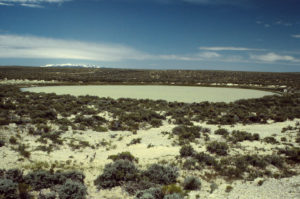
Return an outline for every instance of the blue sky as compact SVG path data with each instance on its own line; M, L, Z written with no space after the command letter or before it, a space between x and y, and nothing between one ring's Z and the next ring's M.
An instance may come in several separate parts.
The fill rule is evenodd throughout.
M295 0L0 0L0 65L15 65L38 66L49 64L93 64L105 67L167 69L195 69L218 70L266 71L285 72L300 72L300 0Z

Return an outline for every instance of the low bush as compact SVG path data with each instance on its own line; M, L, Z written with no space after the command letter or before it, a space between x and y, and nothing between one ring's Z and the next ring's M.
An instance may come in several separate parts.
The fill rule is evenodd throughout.
M22 156L26 158L30 158L31 153L25 149L29 148L27 146L23 144L19 144L17 150L20 154Z
M234 143L241 142L246 140L251 141L259 140L259 134L252 134L245 131L241 131L235 130L230 134L229 140L233 142Z
M291 148L283 149L279 150L280 155L281 154L285 154L287 156L286 158L289 163L300 163L300 148L298 147L289 147Z
M162 188L152 188L154 187L150 188L145 190L139 191L136 195L135 199L163 199L164 197L164 195L161 189Z
M162 125L162 121L163 120L154 118L152 119L151 119L149 123L150 123L151 126L156 128L161 126Z
M233 187L229 185L228 185L225 190L225 192L229 193L230 192L233 190Z
M257 155L245 155L247 156L242 156L243 162L246 165L251 165L255 167L257 167L263 169L266 167L268 162L267 162L265 158ZM239 162L235 164L238 166L241 167L242 164L243 163Z
M143 172L143 175L148 178L151 182L159 184L168 184L175 183L178 176L179 175L177 167L158 165L160 164L153 164L149 166L147 170Z
M131 140L131 142L126 145L128 146L133 145L141 143L142 138L135 138Z
M235 179L241 179L243 177L244 171L238 168L231 166L221 166L220 172L219 170L220 175L224 176L230 180Z
M273 137L266 137L262 140L265 142L271 144L278 144L279 142Z
M183 157L187 157L192 156L196 153L195 152L194 148L190 145L183 145L180 149L180 156Z
M221 135L225 137L229 135L229 134L228 130L227 130L223 128L219 128L221 129L217 129L214 133L217 135Z
M190 120L190 119L183 117L176 117L174 118L175 120L174 124L183 125L193 125L193 124Z
M16 183L19 183L23 182L23 172L21 170L17 169L10 169L6 171L5 174L5 178L9 179Z
M193 126L189 127L187 126L181 125L172 129L172 133L175 135L177 135L181 144L185 144L191 141L195 141L195 139L200 138L200 133L202 129L202 128L198 126Z
M207 150L212 153L214 153L218 155L224 156L227 155L228 151L228 146L225 142L221 142L213 141L214 142L210 142L207 146Z
M63 144L63 140L60 137L61 134L63 134L63 131L55 131L53 132L43 133L41 137L43 140L43 138L47 138L51 140L54 144L57 144L61 145Z
M45 194L40 193L38 197L38 199L56 199L57 197L56 198L56 193L54 192L50 192Z
M124 186L123 185L125 191L131 195L135 195L137 192L151 188L156 188L160 187L156 184L145 180L140 180L142 181L130 181L125 183Z
M277 155L269 155L265 157L265 159L268 163L273 165L279 168L283 168L284 162L285 162L284 158L281 157Z
M9 138L9 140L10 144L14 144L12 145L17 144L17 140L16 137L12 136Z
M111 188L117 186L118 186L125 182L137 180L139 171L138 170L132 162L128 160L116 160L115 162L105 165L105 167L102 174L98 176L94 183L97 187L99 189L103 188L103 189L107 188Z
M0 142L0 147L3 147L5 145L5 141L1 139Z
M197 165L197 160L195 158L189 157L191 158L187 158L183 164L183 166L182 164L183 169L192 170L194 170L198 168Z
M111 155L107 158L112 160L114 161L119 160L129 160L131 162L138 162L138 159L133 156L130 152L120 152L122 153L118 153L117 155Z
M12 180L8 179L0 179L0 198L7 199L15 199L19 198L18 193L18 184L13 182Z
M42 170L38 170L27 174L24 178L25 183L30 185L33 189L34 190L39 190L47 188L50 188L55 185L61 185L65 183L68 179L73 181L74 182L84 183L84 179L85 177L83 173L78 171L72 171L60 172L52 173L49 171Z
M163 190L164 195L168 195L177 194L181 196L182 198L185 194L186 196L186 192L182 189L183 188L175 184L169 184L171 185L166 185L162 187L162 192Z
M186 178L185 179L183 183L183 186L185 190L197 190L201 188L201 183L199 179L198 178L193 176L190 176Z
M85 199L87 194L87 189L82 183L74 181L68 179L65 183L58 188L58 194L60 199Z
M0 126L3 125L8 125L10 123L9 119L2 117L0 117Z
M72 170L74 171L57 172L54 174L54 178L56 182L55 183L63 184L65 181L69 179L75 182L75 181L84 184L85 175L80 171L78 171Z
M217 162L214 157L210 155L203 152L201 152L196 154L195 153L194 157L198 162L200 164L204 164L208 166L213 166L217 164Z
M122 122L114 120L110 122L108 127L109 127L110 130L115 131L120 131L125 130L125 128Z
M54 180L53 176L50 172L41 170L37 171L35 171L27 174L24 178L26 184L30 184L33 190L40 190L45 188L49 188L53 186L53 182Z

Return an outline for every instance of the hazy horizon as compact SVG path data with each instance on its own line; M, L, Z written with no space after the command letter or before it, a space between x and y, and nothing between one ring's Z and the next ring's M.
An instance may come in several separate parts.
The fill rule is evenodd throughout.
M0 0L0 66L12 65L23 66L43 66L49 64L78 64L95 65L108 68L152 69L215 70L246 71L279 72L300 72L300 3L295 0L278 1L270 0L141 0Z

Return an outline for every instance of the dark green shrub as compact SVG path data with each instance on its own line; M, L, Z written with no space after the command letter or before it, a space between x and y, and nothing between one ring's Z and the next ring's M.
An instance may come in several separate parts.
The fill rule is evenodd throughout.
M193 156L195 152L194 148L190 145L183 145L180 150L179 153L180 151L180 156L183 157Z
M37 171L36 171L29 173L25 176L24 175L24 180L26 184L30 184L30 186L34 189L32 190L37 190L37 191L45 188L49 188L53 186L53 182L54 180L53 176L50 172L41 170Z
M214 157L210 155L203 152L201 152L196 154L195 153L194 157L198 162L200 164L204 164L208 166L213 166L217 164L217 162Z
M211 133L211 129L207 128L203 127L205 128L202 128L202 132L205 133Z
M114 120L110 122L109 125L109 129L113 131L120 131L125 130L125 128L121 122L120 121L116 121Z
M150 120L150 123L152 127L160 127L162 125L162 121L163 120L154 118Z
M51 110L47 110L47 108L44 110L34 110L30 112L30 115L32 119L38 119L42 118L46 120L46 119L53 120L57 118L57 113L55 111Z
M52 144L50 144L47 146L40 145L35 148L35 151L43 151L48 153L49 155L51 151L52 152L54 148L54 145Z
M128 146L133 145L141 143L142 138L135 138L131 140L131 142L126 145Z
M230 192L233 190L233 187L229 185L228 185L225 190L225 192L229 193Z
M278 144L279 142L273 137L266 137L262 140L265 141L266 143L273 144Z
M114 161L122 159L123 160L128 160L132 162L138 162L138 159L133 156L130 152L122 152L116 155L111 155L107 158L112 160Z
M51 131L51 127L45 124L39 124L35 127L37 127L37 130L35 132L36 135L40 134L40 135L45 133L49 133Z
M193 124L188 118L182 117L176 117L174 118L175 120L174 124L185 125L193 125Z
M284 142L288 141L287 140L286 137L281 137L281 141Z
M225 156L223 155L227 155L228 151L228 146L225 142L221 142L213 141L214 142L210 142L207 146L208 147L206 147L209 152L214 153L218 155Z
M10 169L6 171L5 174L5 178L9 179L16 183L19 183L23 182L23 172L21 170L17 169Z
M257 155L245 155L247 156L243 156L242 159L244 160L245 164L248 164L253 166L256 167L263 169L267 166L267 161L265 160L266 159ZM237 165L242 165L242 163L237 163Z
M198 178L193 176L190 176L186 178L185 179L183 183L183 186L185 190L197 190L201 188L201 183L199 179Z
M138 170L133 163L128 160L116 160L115 162L105 165L105 167L102 174L98 176L94 183L98 188L98 189L103 188L110 188L121 185L122 183L130 181L134 181L137 179L138 175Z
M8 125L10 123L9 119L2 117L0 117L0 126L3 125Z
M191 141L195 141L196 138L200 138L200 132L202 129L202 128L198 126L194 126L188 127L189 126L179 125L181 126L174 127L172 130L172 132L173 134L178 136L180 142L185 143Z
M75 171L58 172L57 171L54 175L53 173L54 184L61 184L65 183L66 180L69 179L75 182L75 181L84 184L85 175L80 171L77 171L73 170Z
M55 131L53 132L43 133L41 137L43 140L43 138L47 138L51 140L54 144L59 144L59 145L63 144L63 140L61 138L60 140L60 135L63 134L63 131Z
M158 127L161 126L162 122L161 120L166 118L163 116L162 116L154 111L150 110L140 109L142 110L136 110L135 112L127 113L121 113L121 115L119 117L119 121L127 125L128 127L126 128L138 130L139 128L139 123L145 122L150 124L154 127Z
M218 129L214 132L216 135L220 135L225 136L225 137L229 135L229 134L228 130L227 130L223 128L219 128L221 129Z
M232 179L238 179L242 178L242 177L244 173L244 171L239 169L240 168L230 167L224 166L226 167L221 167L220 173L222 176L226 176L227 178L231 180Z
M5 144L4 140L0 140L0 147L3 147Z
M258 133L254 133L253 135L252 133L252 140L251 141L255 140L256 141L260 140L260 137Z
M158 165L160 164L153 164L149 166L147 170L143 172L143 175L147 177L151 182L159 184L168 184L175 183L178 176L179 175L177 167Z
M123 187L124 187L125 191L131 195L135 195L137 192L151 188L159 187L158 186L158 185L154 183L148 181L142 180L140 181L130 181L125 183Z
M300 163L300 148L298 147L290 147L292 148L283 149L279 150L279 153L284 154L288 157L285 158L289 161L287 162L294 163Z
M0 179L0 198L7 199L15 199L19 198L18 193L18 184L13 182L12 180L8 179Z
M57 197L56 198L56 193L54 192L50 192L46 194L44 194L40 193L38 197L38 199L56 199Z
M265 159L268 163L273 165L279 168L283 168L283 165L285 161L284 158L281 157L277 155L269 155L265 157Z
M73 171L61 172L51 173L50 171L38 170L27 174L24 178L25 183L30 185L34 190L40 190L46 188L50 188L55 185L61 185L65 183L68 179L73 181L74 182L84 183L84 179L85 177L83 173L78 171Z
M234 130L230 135L229 140L233 142L234 143L241 142L246 140L250 141L259 140L259 134L253 134L253 135L250 133L243 131Z
M87 188L83 185L85 184L79 183L81 182L73 181L68 179L65 183L58 188L58 192L59 196L60 199L85 199L87 194Z
M9 138L10 145L11 144L17 144L17 141L16 137L12 136Z
M187 158L183 164L182 166L184 168L182 169L193 170L197 169L197 160L193 158Z
M20 154L21 155L26 158L29 158L31 154L30 152L26 150L27 146L23 144L19 144L18 148L17 149L17 150Z
M300 144L300 134L299 132L296 138L295 137L295 142L299 144Z
M136 194L136 195L135 199L163 199L164 195L161 189L162 188L153 188L153 187L148 189L140 191Z

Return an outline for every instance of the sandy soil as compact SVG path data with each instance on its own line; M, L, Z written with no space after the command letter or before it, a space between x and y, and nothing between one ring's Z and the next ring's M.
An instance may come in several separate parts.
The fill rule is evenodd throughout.
M177 125L169 124L165 121L163 127L138 130L136 134L126 131L95 132L91 130L83 131L74 131L70 129L61 136L64 141L64 145L59 145L49 154L45 152L35 150L37 146L44 145L37 141L38 136L28 135L28 126L21 130L19 126L12 124L0 128L0 136L8 140L10 136L15 136L19 142L27 145L31 155L30 159L22 158L19 153L12 149L17 146L8 143L0 149L0 169L20 168L26 171L40 166L44 168L49 168L51 164L56 164L58 168L71 169L78 169L84 172L86 176L85 182L88 187L88 198L94 199L103 198L133 198L119 187L109 190L104 190L98 191L93 184L96 177L102 172L104 165L112 161L107 159L109 155L113 155L121 152L128 151L132 153L139 160L138 164L141 169L152 163L156 163L161 161L176 162L176 156L178 156L180 147L174 144L175 139L161 133L162 131L166 131L170 132ZM197 198L197 194L201 198L240 198L300 198L300 176L293 177L279 180L275 179L257 179L251 182L237 181L231 182L227 182L221 179L214 180L214 182L202 180L202 188L198 191L193 191L189 193L190 199ZM283 127L294 126L296 122L300 122L300 119L296 120L277 123L246 125L239 124L234 126L221 126L231 131L234 130L241 130L253 133L259 133L260 137L275 136L278 141L282 137L286 137L288 141L293 142L295 132L280 133ZM243 141L238 148L230 149L230 154L247 154L251 153L264 154L272 154L274 147L286 147L282 143L275 146L261 141L251 142ZM204 123L194 123L194 125L200 125L211 129L210 140L222 140L221 136L212 133L220 127L215 125L211 125ZM81 141L87 141L94 149L88 146L76 150L69 146L72 141L77 144ZM197 151L206 151L204 138L202 137L193 145ZM200 172L181 171L180 182L187 175L196 175L200 176ZM127 146L133 138L141 138L141 143ZM233 190L228 193L225 190L228 185L232 186ZM211 188L213 182L217 187L212 193ZM258 186L258 180L265 180L262 185ZM295 146L300 146L296 143L291 143ZM46 146L52 142L50 140Z

